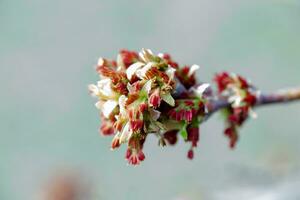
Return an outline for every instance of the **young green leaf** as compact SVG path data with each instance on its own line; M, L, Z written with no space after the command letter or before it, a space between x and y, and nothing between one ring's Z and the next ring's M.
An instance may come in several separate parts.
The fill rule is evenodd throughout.
M186 139L187 141L188 134L186 128L187 125L185 121L184 124L180 130L179 132L185 141Z
M175 101L171 95L172 94L168 93L166 94L162 94L161 96L163 100L167 103L172 106L175 106Z

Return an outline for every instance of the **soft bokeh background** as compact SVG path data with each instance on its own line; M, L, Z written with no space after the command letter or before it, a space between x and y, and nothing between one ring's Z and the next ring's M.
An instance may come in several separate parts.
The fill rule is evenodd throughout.
M99 124L98 113L94 106L95 100L87 94L87 84L96 82L98 78L94 70L94 66L99 56L114 58L120 48L139 50L143 47L149 48L156 52L169 52L182 64L198 64L202 67L198 75L201 81L210 81L215 72L224 70L233 71L247 76L260 88L265 91L300 85L300 2L296 0L251 0L247 1L223 0L166 1L156 0L123 1L103 0L77 1L67 0L0 0L0 88L1 92L0 117L0 200L33 200L48 178L62 170L78 170L82 176L92 182L95 199L149 200L156 199L173 200L218 199L251 199L260 200L287 199L292 200L300 199L299 187L300 183L300 103L262 108L257 111L259 118L248 122L241 131L241 139L234 151L227 149L227 141L222 134L223 123L217 114L201 127L201 142L195 158L192 162L186 159L187 146L183 144L163 149L157 147L155 138L151 137L145 146L146 160L140 167L128 167L123 158L124 148L114 152L109 151L110 139L99 136L97 130Z

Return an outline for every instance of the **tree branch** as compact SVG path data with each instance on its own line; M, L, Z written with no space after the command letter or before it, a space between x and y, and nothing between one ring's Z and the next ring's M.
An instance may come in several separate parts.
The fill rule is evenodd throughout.
M283 90L268 94L266 93L259 94L257 98L257 102L255 106L256 107L258 107L271 104L284 103L291 102L299 100L300 102L300 88L294 88L296 89L291 89ZM223 108L229 107L230 105L226 99L219 98L215 100L212 100L207 103L208 113L209 116L215 112Z

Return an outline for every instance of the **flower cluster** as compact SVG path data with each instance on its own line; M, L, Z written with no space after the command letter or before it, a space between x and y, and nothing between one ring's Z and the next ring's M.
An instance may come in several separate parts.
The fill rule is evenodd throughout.
M173 145L178 141L178 136L182 137L184 141L190 143L190 147L187 153L187 157L191 160L194 156L194 150L197 146L199 141L199 126L211 113L212 103L218 101L225 102L225 106L222 107L226 118L226 128L224 132L225 136L230 140L229 146L233 149L238 139L238 128L248 119L249 115L254 115L252 109L257 102L257 91L247 80L240 76L235 74L230 74L225 72L217 74L214 79L217 85L218 93L214 94L209 84L196 82L195 72L199 69L199 65L185 66L181 67L173 60L169 54L160 54L156 55L147 49L143 49L138 53L133 51L121 50L118 55L116 60L110 60L102 58L98 60L96 70L101 78L96 85L92 84L88 86L91 95L97 97L98 101L95 105L101 112L101 123L100 132L104 135L109 135L113 136L111 148L115 149L119 147L123 144L127 144L127 148L125 156L129 164L136 165L145 159L143 147L148 135L153 134L157 136L159 145L163 146L167 145Z
M193 158L194 153L192 148L196 147L199 139L199 125L205 114L205 101L201 95L209 85L205 84L201 85L196 89L189 89L196 85L195 72L199 67L196 65L181 67L167 54L162 54L154 55L149 49L143 49L139 53L131 51L125 50L120 51L116 61L100 58L97 65L96 70L100 76L100 81L95 85L93 84L89 85L90 94L98 98L96 107L101 110L101 125L100 132L104 135L113 135L111 148L116 149L122 144L127 144L127 149L125 157L129 164L137 165L146 158L143 149L148 134L154 134L158 137L160 145L175 144L177 140L177 134L180 133L184 140L191 143L191 148L188 152L188 157Z
M226 99L230 104L230 106L225 108L223 112L226 118L226 128L224 134L228 137L230 141L229 146L234 149L236 143L238 139L238 134L237 129L243 124L250 114L255 117L254 111L253 113L252 108L256 103L257 99L257 92L253 87L247 80L240 76L235 74L231 74L224 72L216 75L214 79L217 85L220 98Z

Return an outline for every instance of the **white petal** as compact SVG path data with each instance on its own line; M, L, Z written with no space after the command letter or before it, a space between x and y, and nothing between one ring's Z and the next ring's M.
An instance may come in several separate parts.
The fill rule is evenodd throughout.
M117 66L120 66L118 67L122 66L123 68L124 65L121 54L118 54L117 59Z
M162 53L158 53L158 57L163 58L164 56L164 54Z
M139 54L140 58L145 62L149 62L153 57L154 56L151 50L149 49L145 49L143 48L141 52Z
M143 62L147 62L146 58L145 58L143 53L141 52L139 52L139 56L140 58Z
M235 102L237 98L240 98L238 97L239 96L233 95L229 97L227 101L230 103L231 103Z
M154 66L155 64L154 62L150 62L146 64L143 68L139 69L136 71L136 75L141 79L142 79L144 78L147 71L152 68L153 64Z
M127 88L129 92L129 93L133 93L134 89L135 90L133 86L129 83L127 83Z
M99 90L97 86L93 84L89 84L91 85L88 85L88 89L91 95L93 96L97 96L99 94Z
M167 70L166 71L167 76L168 75L171 80L175 77L174 76L176 69L170 66L169 65Z
M97 82L97 86L100 88L102 88L106 85L107 85L111 83L111 80L108 78L104 78L106 79L101 79L101 80Z
M242 103L242 98L240 97L236 99L234 103L235 104L238 106Z
M104 59L100 57L98 60L98 64L97 62L98 66L100 66L104 65L105 60Z
M109 118L109 116L113 110L114 110L118 103L116 101L112 100L109 100L107 101L101 106L103 115L107 118Z
M123 143L127 141L129 140L127 139L129 139L131 135L131 131L129 129L129 123L128 121L124 127L123 127L120 137L119 141L121 142L119 143Z
M189 73L188 71L188 76L192 76L195 72L197 70L200 68L198 65L192 65L190 68Z
M106 96L112 96L114 93L111 88L111 80L107 78L105 79L101 79L103 80L98 81L97 86L98 84L99 91L100 93Z
M99 101L95 103L96 108L100 110L102 109L103 102Z
M210 87L210 84L206 83L202 84L195 89L194 88L194 92L197 94L195 95L202 97L202 95L206 90L206 89Z
M228 98L228 102L233 103L233 107L237 107L241 105L242 101L242 98L238 95L234 95L236 96L232 96Z
M147 94L149 94L151 90L152 82L151 80L150 80L146 82L142 89L143 90L147 92Z
M129 66L127 70L126 69L126 74L128 79L131 80L132 76L136 73L136 71L142 67L143 65L144 67L144 63L140 62L137 62Z
M153 56L153 52L149 49L147 49L143 48L142 50L144 54L147 54Z

